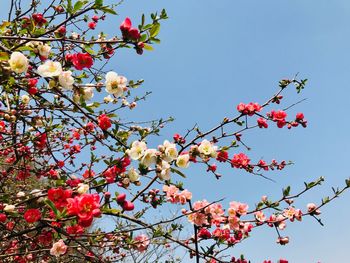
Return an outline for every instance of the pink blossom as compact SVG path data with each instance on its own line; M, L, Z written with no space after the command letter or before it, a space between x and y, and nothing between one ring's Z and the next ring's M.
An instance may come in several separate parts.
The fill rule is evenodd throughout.
M235 215L237 213L239 215L245 215L247 213L248 209L249 208L247 204L242 203L234 201L230 202L229 214L231 214Z
M146 251L150 243L150 242L149 238L145 235L143 234L141 234L134 238L134 241L135 249L139 251L139 252L143 252Z
M67 250L67 247L62 239L61 238L58 242L54 243L51 249L50 250L50 254L54 256L59 257L61 255L65 254Z
M266 218L266 217L262 211L257 211L255 214L255 218L260 222L265 222Z

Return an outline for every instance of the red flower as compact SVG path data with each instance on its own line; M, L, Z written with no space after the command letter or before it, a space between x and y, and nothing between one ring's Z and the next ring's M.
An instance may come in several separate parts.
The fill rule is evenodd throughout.
M42 14L38 13L34 14L33 13L32 17L34 21L34 24L39 27L42 27L46 22L47 24L47 21L43 16Z
M262 168L266 171L268 171L269 168L267 164L264 160L260 160L258 163L258 166Z
M209 230L205 228L201 228L198 232L198 237L205 239L211 238L211 234Z
M259 128L268 128L268 124L266 120L264 118L261 118L257 119L257 121Z
M133 203L129 201L125 201L122 206L122 208L126 211L130 211L134 210L134 205Z
M255 112L260 112L262 108L258 103L252 103L252 102L248 104L241 103L238 105L237 106L237 110L243 114L246 115L251 116L255 114Z
M24 214L24 218L28 223L32 223L36 222L41 219L41 212L37 209L28 209Z
M79 235L84 233L84 228L82 226L78 225L72 225L74 226L69 226L66 228L66 232L71 235Z
M53 202L58 209L60 209L66 206L67 204L67 198L70 198L72 194L72 191L67 189L68 190L65 190L61 188L52 188L48 190L48 199Z
M105 180L109 183L113 183L115 181L116 173L117 175L116 166L114 166L106 170L103 174L103 176L107 179Z
M117 203L122 204L125 202L126 198L126 194L124 193L120 194L116 197L116 199Z
M218 169L217 168L216 164L211 164L213 165L209 165L207 169L207 172L211 171L214 172Z
M6 214L2 213L0 213L0 222L3 223L7 220L7 218Z
M220 162L226 162L228 159L228 152L226 151L219 151L217 155L216 160L218 160Z
M286 120L284 119L288 116L287 115L284 111L280 110L276 111L271 111L271 115L274 121L281 121Z
M131 28L128 33L128 37L131 39L136 40L140 38L140 34L138 29L136 28Z
M93 132L95 127L95 126L92 122L88 122L85 127L85 130L88 132Z
M29 87L28 89L28 93L31 95L35 95L38 91L37 87Z
M57 29L57 33L62 36L64 36L66 33L66 27L65 26L61 26Z
M83 194L83 195L72 198L67 199L68 204L67 205L67 211L69 215L74 215L78 216L78 221L79 225L86 227L90 226L94 217L102 215L101 214L101 212L99 208L100 207L99 202L100 198L98 194Z
M32 95L35 95L38 91L37 87L36 86L38 82L38 79L33 78L29 78L31 79L28 79L28 93Z
M124 33L127 34L130 29L132 24L130 18L127 17L122 23L120 26L120 30L122 31L123 35Z
M103 114L98 117L98 123L99 127L103 130L106 130L110 128L112 124L111 125L111 121L110 118L105 114Z
M179 134L178 133L174 134L173 138L175 142L181 144L185 144L186 140Z
M89 28L93 30L96 28L96 22L89 22L88 25Z
M91 68L91 67L93 64L93 60L90 54L86 53L77 53L75 54L68 54L66 55L66 59L67 61L72 63L77 70L81 70L84 68Z
M130 18L127 17L122 23L120 26L120 29L122 33L124 38L127 39L138 40L140 37L140 33L138 29L137 28L133 28L131 27L132 25Z
M95 14L92 18L93 21L97 23L99 19L100 18L96 15Z
M296 116L296 120L300 120L299 121L304 119L304 114L302 113L297 113Z
M242 169L243 168L247 168L250 162L250 160L244 153L234 154L232 161L231 159L231 166L233 167Z
M94 177L95 175L94 171L92 170L87 169L84 173L83 176L85 179Z
M268 114L269 117L272 118L273 121L277 122L278 129L279 128L283 128L286 124L286 120L284 119L288 116L287 115L284 111L280 110L276 111L272 111L269 113Z
M39 131L36 135L36 139L35 144L37 148L42 149L46 146L46 143L47 137L46 133L44 133L40 134Z

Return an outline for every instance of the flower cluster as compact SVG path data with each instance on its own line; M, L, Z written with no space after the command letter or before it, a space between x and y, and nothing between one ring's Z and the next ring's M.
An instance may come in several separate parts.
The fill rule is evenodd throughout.
M122 23L120 26L120 29L122 33L124 38L126 39L137 40L140 38L140 33L138 29L132 27L132 23L130 19L131 18L126 18Z
M252 103L247 104L241 103L237 105L237 110L241 113L245 115L252 116L257 112L260 112L262 110L262 106L260 104L251 102Z
M84 194L76 196L73 198L69 198L65 201L67 201L67 209L68 215L73 215L78 217L78 222L81 226L86 227L90 226L92 222L94 217L99 217L101 214L99 200L100 202L100 196L97 194Z
M165 185L163 186L163 190L166 194L167 201L174 204L179 203L183 205L192 199L192 193L190 192L186 189L180 192L178 188L176 186L172 185L169 186Z

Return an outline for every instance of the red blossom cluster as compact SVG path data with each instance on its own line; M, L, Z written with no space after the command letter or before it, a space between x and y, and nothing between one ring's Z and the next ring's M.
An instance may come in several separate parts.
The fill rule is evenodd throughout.
M39 209L30 209L26 210L26 211L23 216L25 220L29 223L33 223L39 221L41 218L41 213Z
M126 194L122 193L123 194L119 194L116 198L117 203L123 208L123 210L127 211L131 211L134 210L135 206L134 205L131 201L126 200Z
M250 159L243 153L239 153L234 155L231 161L231 166L237 168L241 169L245 169L249 166L250 162Z
M123 157L125 158L119 158L114 161L117 163L117 164L109 168L105 171L104 171L102 175L106 179L107 183L112 183L116 182L117 176L120 175L125 172L128 166L130 165L131 161L128 157ZM127 187L128 185L129 184L125 184L125 186L122 179L118 184L119 186L124 187L124 186ZM121 179L123 178L119 178L117 179Z
M262 106L260 104L251 102L248 104L241 103L237 105L237 110L241 113L245 115L252 116L257 112L260 112L262 110Z
M120 29L124 38L126 39L137 40L140 38L140 33L138 29L133 27L132 28L132 23L130 19L130 18L127 17L122 23L120 26Z
M97 118L99 127L103 130L107 130L112 126L110 118L105 114L102 114Z
M275 122L277 123L277 127L279 128L283 128L286 124L287 123L286 121L287 113L281 110L274 111L274 110L269 113L266 115L270 118Z
M78 217L78 222L82 227L86 227L90 226L92 222L94 217L99 217L101 214L99 200L100 202L100 196L97 194L81 194L83 195L78 195L73 198L68 198L66 199L67 203L67 209L68 215L74 215Z
M85 68L91 68L93 64L93 60L90 54L88 53L76 53L72 54L66 54L65 59L67 62L73 64L74 67L78 70L82 70Z
M32 15L33 20L35 25L39 27L41 27L45 24L47 23L47 19L45 18L44 18L43 14L39 13L36 13Z
M306 213L294 207L288 191L284 189L282 199L277 202L269 201L266 196L249 212L247 204L235 201L230 202L226 210L222 203L203 200L192 201L192 193L184 187L178 176L187 177L183 170L193 164L202 165L218 178L216 161L255 175L268 170L282 170L288 163L274 160L269 163L263 160L254 163L239 147L250 149L244 141L243 133L250 128L268 128L268 121L275 122L279 128L285 127L308 126L303 113L297 113L294 120L287 121L287 110L272 110L264 116L260 111L272 103L280 103L282 90L264 104L250 102L237 104L238 117L229 116L206 132L196 126L182 136L178 133L173 135L173 141L164 140L163 144L151 148L148 136L157 135L167 120L152 121L149 127L142 127L146 122L123 121L122 117L115 118L117 110L134 108L140 97L131 98L133 88L140 86L143 81L128 80L114 71L107 72L97 67L121 48L134 47L139 55L158 41L159 21L167 17L165 11L151 15L152 22L142 23L134 28L129 17L119 26L123 37L115 36L107 40L103 32L97 37L88 35L96 29L97 23L115 10L97 1L93 4L86 1L76 1L72 7L70 1L58 6L52 6L43 13L21 14L9 24L3 23L2 49L3 87L0 108L0 155L2 162L0 177L4 186L10 181L18 192L2 195L0 201L1 252L8 256L10 261L23 263L36 262L65 261L67 256L76 253L77 260L96 262L114 262L127 260L133 250L140 254L146 252L153 243L168 248L174 243L190 251L190 256L214 263L222 252L249 237L253 228L265 225L280 230L286 229L286 222L301 221L304 215L319 216L321 207L313 203L308 204ZM160 221L145 222L143 215L154 209L169 204L182 205L182 215ZM99 230L88 229L96 218L103 215L113 216L118 222L117 227L109 233ZM187 218L195 232L193 236L177 239L177 231L185 227L179 218ZM211 248L198 250L196 246L205 243L215 243ZM278 233L277 243L284 245L290 241ZM242 255L239 259L231 258L231 263L248 263ZM38 190L28 187L32 179L39 185ZM53 23L57 14L65 20ZM274 208L274 214L265 215L268 208ZM254 116L258 119L251 125L249 116ZM34 5L32 13L41 10ZM79 23L85 25L84 30L80 30ZM289 263L281 259L278 263ZM94 61L102 61L94 66ZM314 187L306 184L307 189ZM299 83L294 80L287 83Z

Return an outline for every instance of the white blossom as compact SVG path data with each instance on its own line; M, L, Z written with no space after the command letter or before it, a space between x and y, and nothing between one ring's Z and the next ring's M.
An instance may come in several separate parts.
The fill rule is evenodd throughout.
M189 158L190 158L189 154L185 154L178 156L176 161L176 165L181 168L187 168L189 165Z
M132 167L128 172L128 177L130 181L131 182L135 182L139 181L140 177L140 176L137 170Z
M213 144L207 140L206 139L202 141L198 148L199 152L207 156L216 157L217 153L217 146L213 146Z
M55 62L50 60L46 60L44 64L40 65L37 70L39 75L43 77L52 77L59 76L62 72L62 67L60 63L61 62Z
M147 149L144 154L142 158L141 159L141 164L145 165L147 167L151 166L151 165L156 163L157 158L156 153L157 155L157 150L155 149Z
M105 83L106 87L106 91L111 94L113 94L117 97L120 97L123 93L124 89L126 88L127 80L124 76L120 76L115 72L111 71L106 74L106 81Z
M74 78L72 76L72 72L70 71L63 71L59 76L59 83L63 89L72 90L74 82Z
M160 167L158 167L162 170L161 171L158 175L161 180L169 180L170 178L170 164L168 162L164 161L162 161Z
M41 56L45 58L48 58L51 50L51 48L49 45L45 44L42 44L42 43L38 45L38 51L40 55Z
M178 150L177 152L176 145L173 143L171 143L167 140L165 140L163 144L164 150L164 154L163 159L168 162L170 162L176 159L178 155Z
M9 63L11 70L17 73L23 73L27 71L29 64L28 60L26 56L19 52L13 52L11 55L9 62Z
M129 156L131 159L136 160L140 159L144 154L147 149L147 146L145 142L141 141L134 141L132 144L130 149L126 150L126 152Z

